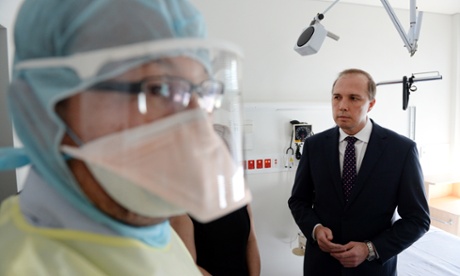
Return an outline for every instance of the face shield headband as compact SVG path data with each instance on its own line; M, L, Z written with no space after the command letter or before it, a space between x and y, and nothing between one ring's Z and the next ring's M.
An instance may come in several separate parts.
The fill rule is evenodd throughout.
M149 57L157 57L162 54L168 55L184 53L199 49L213 49L223 53L228 53L240 58L243 57L242 52L236 45L220 40L185 38L176 38L172 39L166 39L139 43L81 53L77 53L71 56L47 58L36 59L23 61L15 65L15 70L53 68L71 68L83 80L99 75L105 65L126 60L136 60L136 58ZM211 72L211 60L207 60L209 57L202 56L203 65Z

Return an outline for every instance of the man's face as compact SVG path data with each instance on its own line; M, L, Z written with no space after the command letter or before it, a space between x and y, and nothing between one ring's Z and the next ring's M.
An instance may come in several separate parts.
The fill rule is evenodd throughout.
M148 108L146 112L140 112L138 95L129 94L118 91L94 91L88 90L66 99L57 106L56 111L71 130L85 143L106 135L151 122L170 115L176 112L165 100L159 97L147 96L146 104ZM112 217L124 223L137 226L152 225L163 221L167 218L151 218L139 215L123 207L110 197L89 171L84 162L76 159L70 159L67 164L73 173L80 187L87 197L102 211ZM199 84L208 77L204 68L201 64L192 59L184 57L175 57L153 62L131 70L112 80L119 82L136 82L152 76L160 76L179 77L195 84ZM186 109L200 108L197 97L192 97ZM67 135L63 138L62 144L76 146L75 141Z
M358 132L365 126L367 118L367 113L371 110L375 103L375 99L370 100L367 88L368 79L363 75L359 74L346 74L338 79L333 89L332 96L332 100L333 118L336 124L346 133L350 135L354 135Z

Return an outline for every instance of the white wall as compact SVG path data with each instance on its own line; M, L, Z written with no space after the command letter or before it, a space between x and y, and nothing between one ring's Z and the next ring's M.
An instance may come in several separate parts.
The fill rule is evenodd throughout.
M442 81L423 82L417 83L418 91L410 96L410 104L417 107L416 130L416 140L420 147L425 171L436 171L431 159L442 165L444 160L449 160L449 155L460 136L460 86L458 77L460 70L460 15L453 16L425 13L422 28L418 52L411 58L383 7L369 7L339 3L327 13L323 22L327 29L341 37L338 42L327 38L318 54L302 58L292 49L302 29L307 26L316 13L324 11L331 3L303 0L192 0L203 13L207 21L210 37L226 39L240 45L245 53L243 84L245 103L267 102L283 104L295 102L308 104L314 102L328 103L331 85L338 72L348 67L358 67L369 71L377 82L398 79L416 72L439 71L443 77ZM302 275L302 258L291 254L291 249L297 245L296 237L297 229L286 206L292 184L294 171L278 173L252 174L246 177L254 195L253 210L262 257L262 271L264 276L277 275ZM398 84L378 87L377 104L371 114L377 123L396 130L404 135L408 134L407 113L401 110L401 88ZM16 0L0 0L0 24L10 29L19 4ZM395 10L405 29L409 24L409 12L405 10ZM267 137L273 145L286 138L286 133L281 133L277 136Z
M330 4L315 1L297 0L292 1L276 0L267 1L261 0L223 0L219 1L205 0L192 0L203 11L208 23L210 37L227 39L241 46L246 54L243 82L245 102L272 101L328 101L331 85L338 72L345 68L356 67L368 70L374 77L377 82L401 78L412 73L436 70L443 74L443 81L418 83L419 91L411 95L410 105L417 105L420 126L417 129L420 143L449 143L449 125L451 92L454 80L452 74L452 41L453 25L451 16L435 14L425 14L419 46L419 50L412 58L403 46L402 41L383 7L369 7L339 3L327 13L323 23L328 29L342 37L338 42L327 38L318 54L306 57L299 56L292 48L302 29L307 26L316 13L324 11ZM401 90L399 86L379 86L378 103L374 113L384 112L383 120L390 119L394 122L385 125L391 127L406 113L401 111ZM395 10L404 26L409 27L408 11ZM437 127L438 136L426 135L434 131L426 124ZM381 101L384 105L379 107ZM390 109L395 106L395 110Z
M429 13L425 13L422 26L418 52L411 58L400 37L383 7L371 7L339 3L327 13L323 22L327 29L341 36L338 42L327 38L318 54L306 57L299 56L292 48L302 29L307 26L316 13L324 11L331 3L327 2L296 0L291 1L275 0L268 1L258 0L247 1L241 0L230 1L192 0L203 12L208 22L210 37L227 39L241 46L246 54L243 79L244 97L246 102L270 101L274 102L289 101L328 101L331 84L338 72L345 68L354 67L362 68L370 72L377 82L398 79L413 73L431 71L439 71L443 77L442 81L423 82L415 83L419 90L411 95L409 104L417 107L416 130L416 140L421 148L421 154L426 156L427 170L435 167L429 162L434 155L447 162L453 157L448 155L453 147L455 128L452 120L458 107L455 98L460 89L456 77L459 71L454 71L458 65L454 61L458 51L458 44L454 43L459 31L459 24L455 24L453 16ZM378 87L377 104L371 115L377 122L404 134L408 131L406 122L407 112L401 110L401 85L388 85ZM395 10L404 27L409 28L409 10ZM440 151L448 157L438 157Z
M453 39L452 66L453 69L452 76L456 76L454 79L454 83L452 93L452 99L451 103L452 109L452 114L451 129L453 130L451 135L451 139L454 143L452 153L453 158L454 169L460 167L460 113L460 79L458 76L460 76L460 26L460 14L456 14L453 18L452 24L454 31L452 35Z

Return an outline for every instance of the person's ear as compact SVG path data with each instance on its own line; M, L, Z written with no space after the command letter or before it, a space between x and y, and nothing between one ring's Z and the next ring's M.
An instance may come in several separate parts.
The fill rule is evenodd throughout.
M370 112L375 104L376 100L374 99L372 100L371 100L369 104L368 111L366 112Z

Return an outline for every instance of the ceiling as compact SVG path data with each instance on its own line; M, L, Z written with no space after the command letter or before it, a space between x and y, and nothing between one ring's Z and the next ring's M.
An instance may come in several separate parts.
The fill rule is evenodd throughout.
M416 3L419 11L446 14L450 15L460 13L460 0L417 0ZM345 3L365 5L372 6L382 6L381 0L340 0L339 3ZM395 9L410 9L410 0L387 0L391 7ZM333 2L336 0L314 0L317 1L329 2Z

